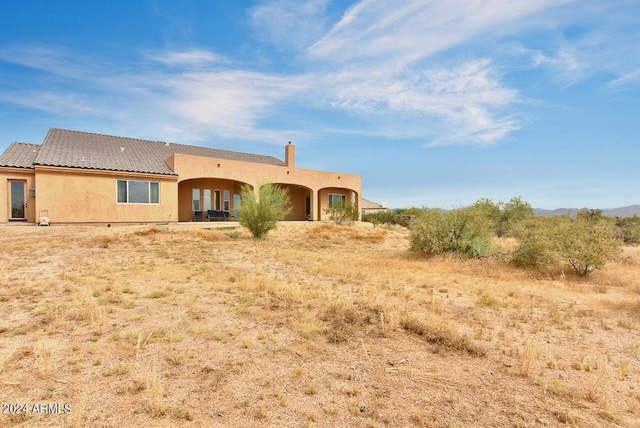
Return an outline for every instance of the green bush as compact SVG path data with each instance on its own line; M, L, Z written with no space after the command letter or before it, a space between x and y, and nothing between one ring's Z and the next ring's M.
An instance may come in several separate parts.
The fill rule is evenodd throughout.
M334 206L324 210L330 220L334 221L334 223L339 225L346 224L351 224L358 220L360 214L358 209L355 205L338 201L340 202L334 202Z
M422 210L409 225L410 233L410 250L429 256L446 253L453 253L468 256L477 257L491 252L492 228L492 223L481 211L473 207L467 207L444 212L433 210Z
M239 212L239 222L248 229L255 238L262 239L266 236L268 232L276 227L278 221L283 220L287 215L291 213L290 199L287 188L283 188L274 184L265 184L260 187L257 196L250 185L243 185L241 189L241 204Z
M614 220L615 224L615 236L626 244L629 245L640 245L640 219L637 215L632 217L620 218L619 217Z
M513 229L512 233L519 241L519 245L512 256L511 262L518 267L533 269L544 270L553 267L559 263L559 258L553 243L553 228L549 227L549 219L540 218L529 220L521 223Z
M604 217L583 215L576 218L568 216L560 216L547 219L535 219L518 228L516 233L520 241L520 245L514 254L512 260L514 264L523 267L542 269L550 267L562 261L567 263L575 270L578 275L587 275L595 269L602 269L607 261L611 260L620 252L623 242L615 237L613 224Z
M474 203L473 207L480 211L493 222L494 231L497 236L509 236L517 225L525 220L533 217L534 211L530 204L519 197L515 197L506 202L499 201L495 203L490 199L484 198L480 199Z
M612 224L608 221L602 219L557 217L555 223L555 233L554 240L560 259L570 264L579 275L587 275L595 269L602 269L606 262L614 258L621 250L623 242L615 238Z
M362 221L371 223L375 226L382 224L397 224L398 216L397 211L387 210L374 213L367 213L362 216Z

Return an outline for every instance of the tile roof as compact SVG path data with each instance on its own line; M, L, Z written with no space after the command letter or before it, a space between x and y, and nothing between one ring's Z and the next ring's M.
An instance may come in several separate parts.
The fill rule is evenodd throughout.
M25 168L34 169L33 164L40 146L35 144L15 142L9 146L7 150L2 154L0 156L0 167L8 167Z
M274 157L201 147L113 136L69 130L51 129L48 133L33 162L36 165L40 165L103 170L176 175L165 162L172 154L181 154L272 165L285 166L284 162Z
M386 207L376 202L374 202L364 198L361 198L361 209L386 209Z

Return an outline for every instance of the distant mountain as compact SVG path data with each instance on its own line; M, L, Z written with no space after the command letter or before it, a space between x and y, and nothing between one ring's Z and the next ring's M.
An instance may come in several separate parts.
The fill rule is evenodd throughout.
M636 215L640 216L640 205L633 205L625 207L601 210L605 216L616 217L632 217ZM569 213L575 215L581 211L588 211L588 208L582 208L578 209L574 208L562 208L553 210L538 209L534 209L534 216L549 217L560 215L565 215Z

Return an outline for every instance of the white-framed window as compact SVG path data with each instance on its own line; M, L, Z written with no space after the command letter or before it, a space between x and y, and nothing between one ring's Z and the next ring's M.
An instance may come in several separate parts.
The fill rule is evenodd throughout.
M193 211L201 211L200 189L193 189L192 192L192 205Z
M117 180L117 203L142 204L160 204L160 189L159 182L130 180Z
M207 211L212 209L211 206L211 189L204 189L204 211Z
M221 191L219 190L214 190L214 210L219 211L221 210Z
M329 194L329 208L333 208L342 207L346 206L346 195L344 194Z
M227 212L231 211L230 210L230 191L228 190L224 190L223 194L224 198L223 203L223 210Z

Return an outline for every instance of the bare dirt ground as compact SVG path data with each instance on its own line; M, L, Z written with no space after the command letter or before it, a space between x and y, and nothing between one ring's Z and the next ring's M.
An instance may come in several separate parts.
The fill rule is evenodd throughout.
M253 241L246 230L227 224L151 226L53 226L49 228L0 226L0 404L0 426L340 426L529 427L558 426L640 426L640 248L626 248L619 261L583 280L562 269L544 274L518 270L497 259L463 260L447 257L425 260L408 252L407 230L311 223L283 224L264 241ZM17 405L27 404L27 412L18 413ZM33 411L43 405L53 414Z

